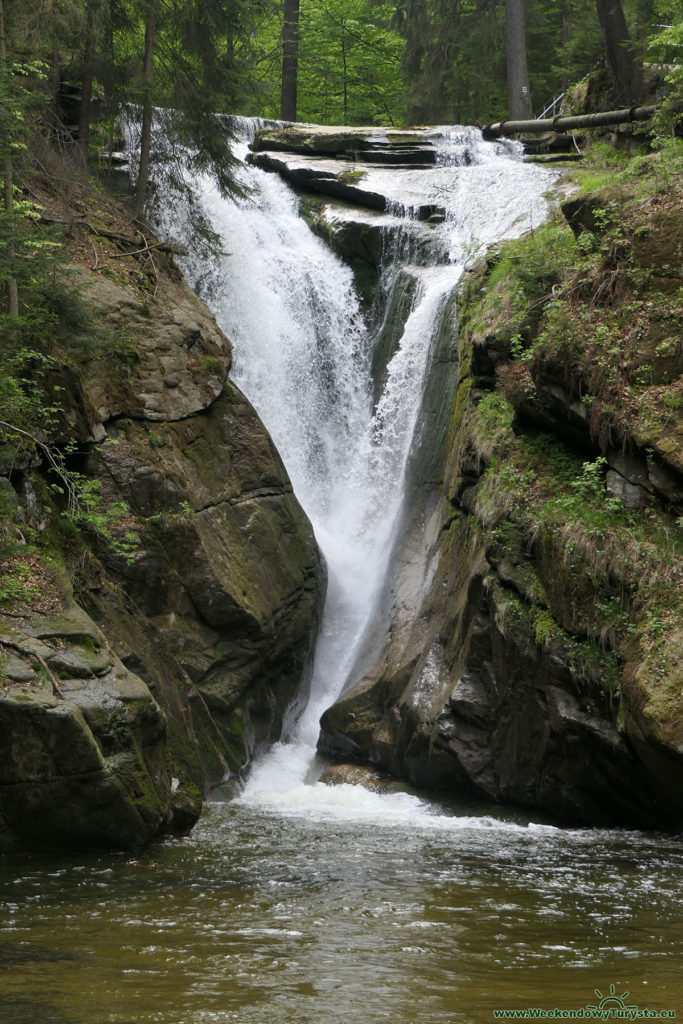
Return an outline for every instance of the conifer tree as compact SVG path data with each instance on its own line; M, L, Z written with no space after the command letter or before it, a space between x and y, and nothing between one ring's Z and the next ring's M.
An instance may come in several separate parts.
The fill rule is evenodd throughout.
M517 120L532 118L532 109L527 60L525 0L505 0L507 78L508 88L508 110L510 118Z
M3 205L5 213L11 217L14 208L13 189L13 164L11 146L11 133L7 130L7 126L3 126L3 149L2 158L3 180ZM19 312L17 280L12 271L16 253L13 241L9 238L6 243L6 259L10 271L6 279L7 302L7 311L11 317L17 317ZM9 91L9 73L7 63L7 52L5 32L5 16L3 0L0 0L0 86L4 94L3 99L7 99ZM13 113L5 108L3 120L9 120Z
M604 41L605 51L616 89L618 103L633 104L639 101L642 94L642 75L628 28L620 0L596 0L598 16Z
M153 110L154 60L157 10L157 0L146 0L145 37L143 61L143 87L142 124L138 173L134 211L136 216L141 215L145 204L149 179Z
M297 109L298 48L299 44L299 0L284 0L283 11L282 46L283 50L282 63L282 76L280 116L282 120L291 121L296 121Z

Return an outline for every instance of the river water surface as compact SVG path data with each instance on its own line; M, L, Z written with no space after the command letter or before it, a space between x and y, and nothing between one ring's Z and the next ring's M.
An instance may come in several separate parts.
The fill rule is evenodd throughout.
M348 793L340 787L338 814L276 814L237 803L209 806L191 837L159 844L139 857L87 855L48 866L37 860L3 864L3 916L0 931L0 1020L5 1024L221 1024L232 1021L247 1024L369 1024L386 1020L399 1024L475 1024L493 1020L493 1009L527 1007L578 1009L610 995L610 985L626 1005L683 1011L683 893L680 845L677 837L591 830L570 831L469 811L447 811L415 805L419 827L410 826L404 813L353 816Z

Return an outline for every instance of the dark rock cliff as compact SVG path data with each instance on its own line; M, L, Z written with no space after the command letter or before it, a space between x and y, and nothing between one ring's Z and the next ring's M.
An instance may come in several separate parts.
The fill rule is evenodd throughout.
M98 508L125 508L104 534L86 523L78 536L50 512L52 499L37 459L2 480L3 496L15 526L5 527L19 543L3 571L22 570L21 596L0 614L0 738L0 823L3 843L139 845L166 831L187 831L199 813L202 795L238 774L259 747L279 738L286 715L304 684L324 591L325 574L312 530L297 501L275 447L250 404L227 378L232 350L202 302L189 290L168 258L157 257L155 293L140 287L132 257L130 273L101 249L97 275L80 269L84 296L112 329L114 345L92 349L54 372L69 388L62 394L64 442L76 447L70 458L86 480L98 481Z
M386 639L369 645L348 688L323 717L319 750L335 760L366 763L417 784L542 809L567 822L655 826L679 825L683 819L683 669L681 623L681 446L681 200L656 187L635 201L629 189L569 204L565 213L581 244L559 217L532 236L506 247L470 276L456 312L449 309L424 400L421 430L413 457L403 536L396 549L385 601Z

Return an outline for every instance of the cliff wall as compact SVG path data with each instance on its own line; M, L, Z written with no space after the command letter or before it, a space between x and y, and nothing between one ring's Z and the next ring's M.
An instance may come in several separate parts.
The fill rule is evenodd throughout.
M680 178L670 179L655 157L634 172L642 178L573 199L548 224L518 242L506 245L470 274L456 310L449 309L424 402L421 431L413 458L403 537L396 550L385 602L387 635L334 706L323 715L319 749L334 760L366 763L421 785L537 808L570 823L676 826L683 820L683 684L680 521L683 478L681 407L681 256L683 248Z
M312 530L297 501L277 451L250 404L228 378L232 350L203 303L188 288L168 254L140 255L150 239L124 244L115 239L131 232L116 204L108 202L70 225L70 285L107 328L108 338L74 352L65 347L50 370L49 385L59 407L58 445L74 478L82 515L78 531L64 515L64 483L49 471L41 445L14 452L2 479L4 560L0 632L0 732L3 754L0 770L0 821L4 846L23 841L45 846L86 843L130 848L167 831L186 831L198 817L202 799L214 786L233 781L259 748L278 739L287 713L302 691L324 594L325 574ZM47 211L65 218L47 195Z

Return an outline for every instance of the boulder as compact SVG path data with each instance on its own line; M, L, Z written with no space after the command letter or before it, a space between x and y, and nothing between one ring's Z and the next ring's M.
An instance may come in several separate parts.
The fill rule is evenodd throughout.
M58 615L32 615L0 624L0 649L6 657L0 703L0 820L4 821L0 844L6 849L18 845L62 846L95 845L124 849L140 847L167 830L171 820L171 789L167 771L166 717L143 681L120 662L91 618L70 601ZM185 818L182 831L190 829L199 813Z
M303 698L325 587L325 572L311 526L296 499L276 447L250 404L227 378L232 346L167 258L159 261L156 294L137 288L135 275L112 270L110 277L78 271L84 292L112 327L112 344L84 351L68 370L74 379L64 398L64 443L76 443L79 473L97 485L96 511L83 517L79 534L51 511L54 501L38 468L16 469L3 485L12 518L44 538L42 548L22 562L31 594L39 595L47 564L60 567L50 615L34 615L27 598L17 600L2 638L5 689L0 710L2 736L0 816L5 822L6 841L43 845L90 844L128 848L143 845L157 835L187 831L199 815L202 797L218 784L236 784L250 759L265 745L279 739L287 713Z

